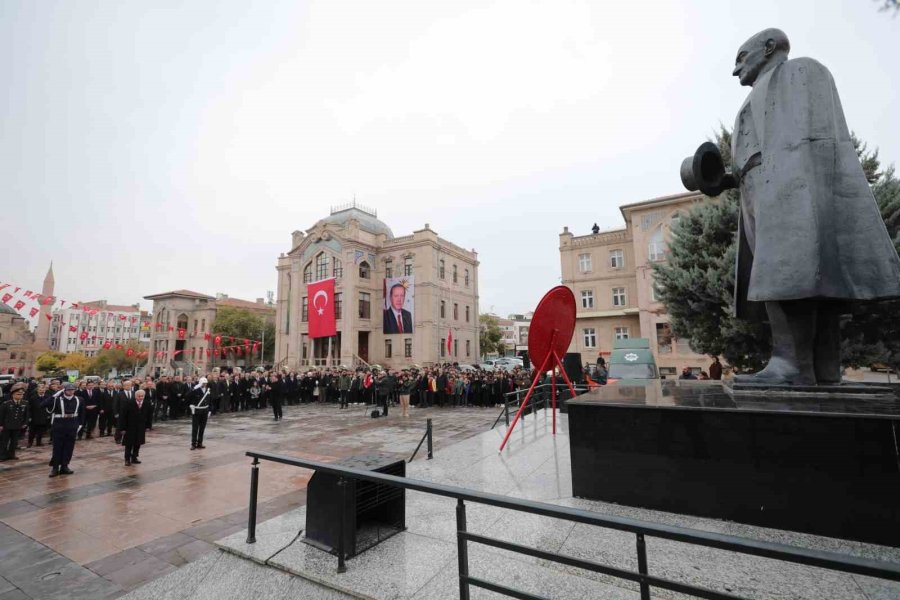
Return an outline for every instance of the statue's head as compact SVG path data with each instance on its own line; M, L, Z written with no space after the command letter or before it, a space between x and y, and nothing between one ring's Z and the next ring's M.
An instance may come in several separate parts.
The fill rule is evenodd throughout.
M762 31L749 38L738 50L733 75L738 76L741 86L753 86L759 76L787 59L790 48L790 43L785 33L779 29L771 28Z

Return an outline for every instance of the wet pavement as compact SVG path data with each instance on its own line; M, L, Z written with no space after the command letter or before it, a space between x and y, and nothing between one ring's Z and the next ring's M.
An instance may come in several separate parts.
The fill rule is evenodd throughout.
M19 598L113 598L214 551L213 541L246 528L250 460L243 454L247 450L262 450L326 461L371 451L411 454L425 431L426 418L433 418L435 451L488 429L496 417L497 409L413 409L409 418L401 419L395 411L388 418L370 419L361 405L341 411L334 405L285 406L283 421L274 422L269 411L230 413L210 418L203 450L190 451L190 423L188 419L158 423L139 454L143 464L125 467L121 448L109 437L78 441L71 467L76 474L48 479L50 446L19 451L20 461L0 463L0 600ZM259 521L277 516L305 504L305 490L311 471L267 462L260 470ZM424 446L415 461L425 459Z

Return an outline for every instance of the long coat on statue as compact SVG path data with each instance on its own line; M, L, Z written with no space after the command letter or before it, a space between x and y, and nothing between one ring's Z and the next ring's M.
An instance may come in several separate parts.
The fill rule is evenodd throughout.
M151 404L145 397L140 408L138 406L136 400L127 401L123 401L120 407L119 412L118 429L124 431L122 442L123 445L143 445L145 442L145 432L146 426L150 421L153 409Z
M741 208L735 296L737 317L754 318L762 302L804 299L829 299L841 301L873 300L900 297L900 260L889 236L853 146L833 78L825 67L809 57L786 61L760 77L738 113L732 137L733 172L740 177Z

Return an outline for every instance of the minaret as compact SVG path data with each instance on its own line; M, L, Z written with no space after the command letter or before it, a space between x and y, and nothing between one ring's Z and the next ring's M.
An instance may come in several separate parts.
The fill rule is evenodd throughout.
M50 320L46 317L50 314L53 303L45 304L43 302L45 298L53 296L55 284L52 265L52 260L50 267L46 275L43 283L40 309L34 343L35 350L48 350L50 347Z

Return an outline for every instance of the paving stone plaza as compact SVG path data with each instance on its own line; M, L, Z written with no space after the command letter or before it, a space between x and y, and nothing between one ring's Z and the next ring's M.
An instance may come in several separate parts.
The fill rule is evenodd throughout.
M114 598L216 551L214 541L246 528L250 460L243 453L249 449L273 451L327 461L363 452L394 451L409 456L424 434L426 418L433 418L435 452L488 428L496 416L495 409L413 409L408 420L393 416L371 420L360 405L341 412L335 405L286 406L283 421L275 423L267 410L213 417L207 430L206 450L190 452L190 421L183 420L158 423L150 433L141 454L142 464L125 469L122 464L122 448L107 437L78 442L72 464L74 476L47 478L48 446L20 451L21 460L0 467L0 599L55 598ZM260 522L304 505L308 471L268 464L261 477L259 516ZM416 462L425 458L421 450Z

